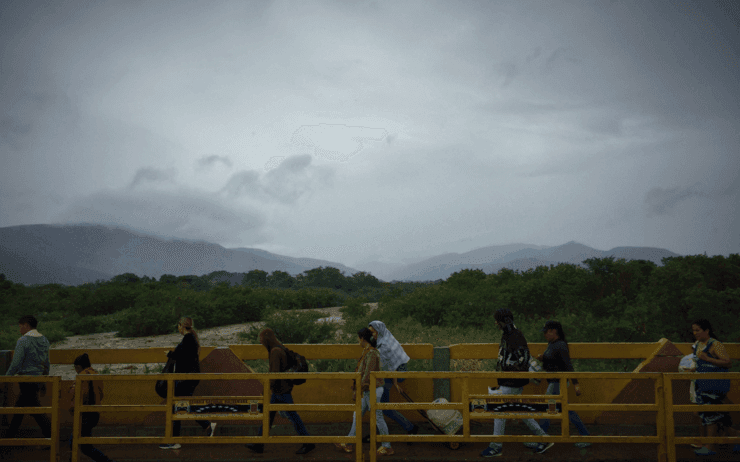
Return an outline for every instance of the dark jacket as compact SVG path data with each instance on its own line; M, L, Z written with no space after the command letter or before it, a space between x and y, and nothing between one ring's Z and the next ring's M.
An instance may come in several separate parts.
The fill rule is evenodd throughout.
M574 371L569 355L569 349L565 341L559 339L549 344L542 357L543 369L547 372L570 372ZM547 383L552 383L559 382L559 379L547 379ZM578 379L570 379L574 385L578 384Z
M286 371L289 367L287 354L280 343L276 339L266 336L264 340L265 342L264 346L267 347L269 359L269 373L277 373ZM274 394L288 394L292 392L293 384L288 380L284 380L270 380L270 388Z
M504 372L527 372L529 367L530 355L527 342L523 334L512 324L505 325L500 344L497 369ZM498 379L499 386L503 386L516 388L520 388L529 383L529 379Z
M167 356L170 358L175 359L175 373L200 373L199 357L198 348L198 344L193 333L189 333L183 336L183 340L177 346L174 351L168 352Z

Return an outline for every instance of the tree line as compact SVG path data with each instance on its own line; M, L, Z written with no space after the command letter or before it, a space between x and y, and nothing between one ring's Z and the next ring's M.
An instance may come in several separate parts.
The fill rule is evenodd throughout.
M582 265L564 264L542 266L523 272L503 269L492 275L479 270L461 270L444 280L421 282L383 282L364 271L348 276L331 267L318 267L294 276L281 271L267 272L258 270L242 273L215 272L201 276L163 275L157 280L128 273L78 286L52 284L29 286L13 283L0 274L0 313L4 322L0 330L0 348L12 349L18 336L16 319L24 314L34 314L42 323L40 329L53 341L72 335L117 331L119 336L146 336L173 332L176 321L181 315L191 316L199 328L260 321L267 310L309 309L378 301L386 324L412 317L424 326L442 326L456 328L494 329L492 313L500 307L510 308L520 320L558 319L566 326L571 340L589 342L653 342L663 337L678 342L691 342L690 325L696 318L707 318L712 322L720 339L726 342L740 342L740 255L732 254L728 257L702 255L664 258L661 267L649 261L600 258L585 260Z

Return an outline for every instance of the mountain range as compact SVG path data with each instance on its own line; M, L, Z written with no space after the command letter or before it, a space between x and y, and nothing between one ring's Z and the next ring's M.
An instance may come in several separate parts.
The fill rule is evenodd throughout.
M607 251L602 251L574 242L552 247L524 244L513 244L483 247L463 253L446 253L407 264L399 264L370 261L357 264L358 270L339 263L318 259L289 257L254 248L225 248L217 244L200 241L162 238L130 230L99 225L56 225L36 224L0 228L0 273L4 273L9 280L25 284L57 283L67 285L76 285L101 279L106 280L126 272L158 278L163 274L181 275L202 275L217 271L244 273L257 269L270 273L279 270L295 275L320 266L337 268L347 276L363 270L383 280L427 281L447 278L453 273L466 268L482 270L487 273L494 273L505 267L522 271L542 265L565 263L580 264L587 258L613 256L617 258L650 260L660 266L662 258L679 255L664 249L645 247L617 247Z

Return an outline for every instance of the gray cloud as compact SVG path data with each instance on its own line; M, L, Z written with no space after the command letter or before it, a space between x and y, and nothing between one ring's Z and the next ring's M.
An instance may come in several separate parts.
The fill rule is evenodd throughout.
M286 156L273 156L266 162L264 166L264 170L267 171L275 168L279 166L286 158Z
M176 171L173 169L159 169L148 167L137 169L132 181L129 186L130 190L146 182L153 183L172 182L176 175Z
M338 124L328 124L323 123L315 125L304 125L294 132L290 142L297 146L312 149L315 156L330 160L344 162L357 154L371 141L383 141L389 133L383 128L376 128Z
M229 197L249 197L261 200L275 201L287 204L293 204L301 198L314 190L330 184L333 177L333 171L327 167L316 166L312 165L312 156L307 155L288 156L276 167L262 174L253 170L245 170L232 174L221 191Z
M647 209L647 215L650 217L661 215L669 215L676 206L685 201L693 197L700 197L705 196L704 192L698 188L697 183L687 187L665 188L652 188L646 193L644 201Z
M228 157L224 156L214 155L203 157L197 160L197 166L203 168L213 167L212 166L219 162L230 168L232 167L233 163Z
M255 209L248 209L226 205L219 198L197 191L180 188L175 191L104 191L74 199L64 210L53 218L52 222L65 224L82 223L92 223L125 226L131 229L166 236L174 236L196 240L201 239L214 242L241 240L252 243L264 240L263 232L266 221L265 214Z

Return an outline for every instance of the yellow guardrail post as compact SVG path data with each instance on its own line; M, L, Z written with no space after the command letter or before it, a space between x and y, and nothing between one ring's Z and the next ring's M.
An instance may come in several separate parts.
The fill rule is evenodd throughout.
M466 406L463 406L462 410L463 420L463 438L470 438L470 405ZM462 403L470 403L469 394L469 377L465 376L461 382L461 387Z
M568 406L569 408L567 387L568 379L562 376L559 380L559 388L560 394L558 398L561 402L561 414L560 418L561 422L561 436L565 438L570 438L569 425Z
M356 462L363 462L364 457L362 447L362 417L361 376L358 372L353 380L355 381L355 390L359 390L361 392L355 394L355 401L356 435L355 448ZM370 404L371 405L370 412L370 426L371 448L374 446L374 432L375 424L374 426L375 415L374 408L375 400L371 395ZM373 384L375 383L373 375L371 373L370 383ZM370 394L374 396L374 388Z
M19 438L16 436L9 442L6 440L0 440L14 446L22 446L35 445L50 446L49 461L56 462L59 451L59 436L60 424L58 416L59 400L61 382L61 378L57 376L2 376L0 382L8 385L7 389L10 390L13 383L27 383L31 382L43 384L47 391L51 388L51 406L17 407L13 406L0 408L0 415L19 414L31 415L32 414L52 414L49 420L50 426L50 437L36 438Z
M664 397L664 376L661 374L655 381L655 401L658 405L657 421L656 421L658 437L660 441L658 448L658 462L667 462L666 441L666 417L665 413L666 405Z
M52 439L51 444L52 442L50 457L50 461L55 462L58 458L59 451L60 449L59 445L60 435L60 425L59 410L61 391L61 377L55 376L52 385L53 392L52 399L52 430L51 434Z
M266 440L270 435L270 430L269 419L271 403L271 391L269 385L269 379L262 377L260 378L263 388L263 422L262 426L263 430L261 437L258 444L264 444Z
M668 462L676 462L675 431L675 424L673 410L673 394L671 377L664 377L664 390L663 394L664 400L664 407L666 431L664 439L666 446L666 453Z

